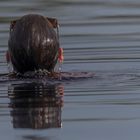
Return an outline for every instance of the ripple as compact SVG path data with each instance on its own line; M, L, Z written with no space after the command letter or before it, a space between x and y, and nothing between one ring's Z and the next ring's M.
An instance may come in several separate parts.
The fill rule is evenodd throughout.
M47 1L43 0L39 1L35 0L19 2L15 0L13 1L0 1L0 56L0 124L1 122L0 129L2 139L60 139L85 139L88 137L94 137L94 139L128 139L139 139L140 101L140 46L140 2L137 0L131 1L133 0L105 0L107 1L99 0L77 0L67 1L61 0ZM37 13L51 17L56 17L60 24L60 44L64 49L65 59L62 68L63 73L61 79L49 79L45 77L31 78L9 78L5 57L5 53L8 47L9 27L10 21L11 21L29 13ZM56 130L59 134L59 137L56 133Z

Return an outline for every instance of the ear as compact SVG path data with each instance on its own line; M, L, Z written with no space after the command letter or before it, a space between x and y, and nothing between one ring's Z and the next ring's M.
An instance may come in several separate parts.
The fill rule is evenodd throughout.
M14 29L15 23L16 25L17 20L13 20L15 21L11 21L10 27L10 31Z
M52 18L46 17L47 20L52 24L53 28L58 28L59 25L57 19L56 18Z
M58 59L61 64L64 60L64 55L63 51L64 53L63 48L59 48L59 54Z

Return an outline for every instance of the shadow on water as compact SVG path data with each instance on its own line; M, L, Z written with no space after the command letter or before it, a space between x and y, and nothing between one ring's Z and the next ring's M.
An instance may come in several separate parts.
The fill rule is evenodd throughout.
M56 128L60 128L61 126L61 116L63 104L63 98L64 92L63 85L58 84L52 85L46 85L35 83L23 83L25 84L17 85L13 85L9 86L8 93L8 95L10 99L10 103L9 105L11 109L10 114L12 118L13 128L28 128L37 129Z

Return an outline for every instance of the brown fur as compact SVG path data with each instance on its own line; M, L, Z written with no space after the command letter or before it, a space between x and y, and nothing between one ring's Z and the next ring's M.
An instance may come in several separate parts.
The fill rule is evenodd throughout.
M55 66L57 62L58 57L59 43L58 37L54 29L55 28L56 28L58 23L56 19L48 18L38 15L26 15L17 20L12 22L10 28L10 35L8 44L9 46L9 52L11 57L11 61L13 65L14 70L17 72L24 73L28 71L32 71L40 69L45 69L49 71L53 71Z

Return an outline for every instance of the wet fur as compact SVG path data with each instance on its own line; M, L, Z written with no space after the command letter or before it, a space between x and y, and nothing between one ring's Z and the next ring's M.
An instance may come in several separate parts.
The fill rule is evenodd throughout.
M14 70L17 72L24 73L28 71L32 71L40 69L45 69L49 71L53 71L55 66L57 62L58 56L59 43L57 35L55 31L54 30L53 26L50 21L46 18L42 16L38 15L28 15L24 16L15 22L12 29L11 28L10 35L8 44L9 46L9 52L11 57L11 61L13 65Z

